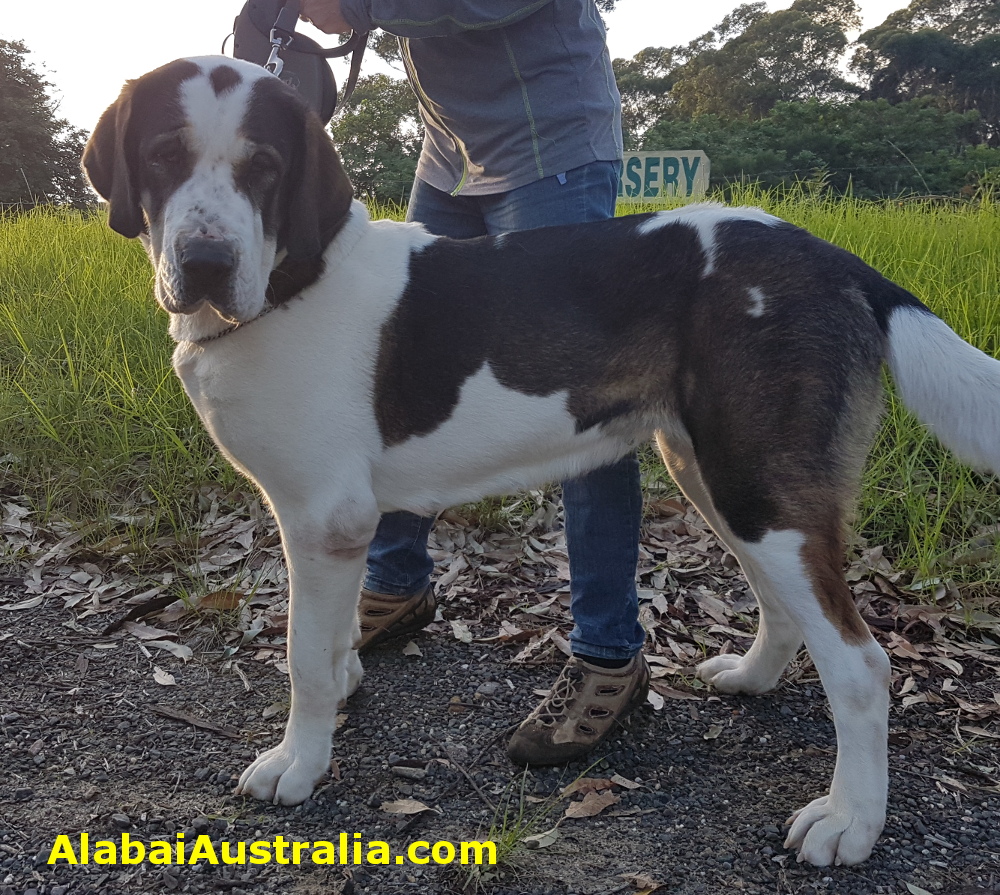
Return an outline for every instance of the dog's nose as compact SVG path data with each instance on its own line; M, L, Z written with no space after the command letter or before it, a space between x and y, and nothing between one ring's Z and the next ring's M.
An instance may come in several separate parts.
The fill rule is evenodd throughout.
M235 267L235 254L231 246L222 240L198 237L190 239L179 254L187 295L210 296L222 287L227 285Z

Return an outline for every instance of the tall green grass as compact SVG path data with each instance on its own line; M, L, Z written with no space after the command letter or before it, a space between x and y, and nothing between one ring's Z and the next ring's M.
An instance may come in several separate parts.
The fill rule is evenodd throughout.
M212 448L170 369L166 319L151 297L152 274L141 247L110 232L102 215L41 209L0 217L0 494L30 498L39 524L60 522L81 529L90 544L117 543L137 561L155 554L161 534L189 543L192 551L206 491L230 494L236 503L246 486ZM995 356L1000 354L1000 209L987 199L967 204L864 202L800 190L766 193L751 187L732 187L726 201L760 206L854 252L919 297L969 341ZM897 565L922 578L940 574L988 587L999 577L994 533L1000 523L1000 491L995 480L975 474L953 461L890 395L885 421L872 451L856 528L871 544L884 544ZM401 208L373 209L375 216L401 217ZM620 214L647 209L622 206Z
M44 525L67 520L96 545L114 536L125 549L146 550L161 535L185 531L198 517L198 489L209 481L235 485L238 476L219 460L170 368L171 341L166 333L166 318L151 299L152 273L141 246L110 231L102 214L87 215L68 210L39 209L0 219L0 471L7 496L27 495L38 511L35 522Z

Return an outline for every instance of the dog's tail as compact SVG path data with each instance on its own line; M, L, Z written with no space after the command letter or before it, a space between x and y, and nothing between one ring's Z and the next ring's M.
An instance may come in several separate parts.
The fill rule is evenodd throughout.
M886 281L887 289L881 290L882 307L874 310L882 319L888 338L887 362L903 402L957 456L977 469L1000 474L1000 362L964 341L943 321L905 290Z

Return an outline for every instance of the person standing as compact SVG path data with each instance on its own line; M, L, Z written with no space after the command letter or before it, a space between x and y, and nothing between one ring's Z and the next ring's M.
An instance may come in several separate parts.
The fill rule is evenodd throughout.
M302 17L327 33L381 29L398 37L407 77L416 95L425 132L406 218L424 225L432 234L461 239L543 227L599 221L614 216L622 153L621 104L606 44L605 30L594 0L302 0ZM547 695L514 733L507 753L517 765L560 764L582 757L613 732L617 724L646 699L650 674L641 650L646 635L639 622L635 582L642 503L638 462L635 454L562 485L574 625L570 640L573 654ZM402 512L384 514L371 547L359 605L362 651L388 639L418 630L434 619L433 563L425 546L434 520Z

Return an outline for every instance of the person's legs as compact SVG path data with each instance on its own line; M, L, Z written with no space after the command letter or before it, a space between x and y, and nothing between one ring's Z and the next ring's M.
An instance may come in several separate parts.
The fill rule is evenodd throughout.
M646 634L639 622L635 579L642 512L642 496L637 456L633 453L618 462L562 484L571 579L571 610L576 624L570 638L574 656L563 669L550 692L516 731L508 745L508 754L516 764L556 764L582 757L609 736L630 711L645 701L649 683L649 668L640 653ZM618 182L617 164L596 162L495 197L484 197L481 204L489 233L599 221L614 216Z
M433 619L434 603L430 585L433 562L427 552L427 540L434 521L434 517L422 517L406 512L386 513L381 519L374 539L369 548L367 569L358 613L362 634L361 649L387 638L416 630ZM407 221L422 223L433 234L457 238L469 238L486 234L486 229L475 201L464 197L453 197L417 179L412 189L407 212Z
M640 650L646 635L638 621L638 605L635 580L642 511L642 498L638 461L634 454L562 485L571 576L572 612L576 624L570 640L575 655L611 661L598 664L621 668ZM618 185L618 166L611 162L595 162L482 201L483 215L490 233L599 221L614 216Z
M572 609L576 624L571 637L575 657L565 666L549 694L518 729L508 744L508 755L519 764L562 763L582 756L604 740L630 711L646 700L650 671L640 652L645 635L639 622L635 580L642 501L637 457L633 454L620 461L562 485L571 573ZM614 215L618 173L615 163L596 162L497 196L453 197L417 180L406 219L424 223L432 233L459 238L603 220ZM421 628L434 617L434 599L429 577L433 567L425 546L433 521L404 512L384 515L369 553L368 569L359 609L363 647Z

